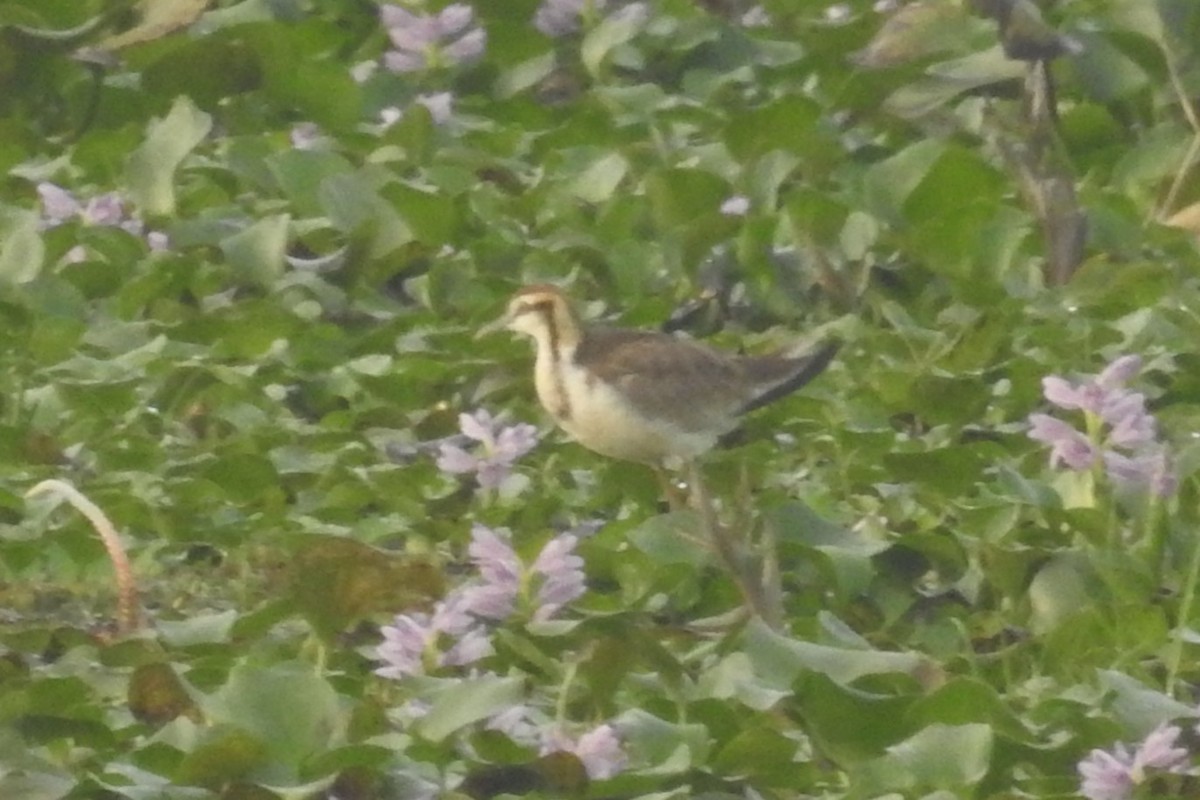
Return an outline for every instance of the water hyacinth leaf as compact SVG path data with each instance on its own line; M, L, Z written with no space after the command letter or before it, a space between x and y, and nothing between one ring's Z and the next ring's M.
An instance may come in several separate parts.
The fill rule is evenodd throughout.
M756 673L773 685L784 687L789 685L804 671L811 670L825 675L838 683L849 684L864 676L893 674L914 676L927 666L928 658L916 653L892 652L876 650L832 647L783 636L775 632L756 619L748 625L743 638L745 652L749 655Z
M729 188L725 181L707 170L673 168L652 173L646 180L646 191L651 203L651 209L659 226L666 229L694 222L698 216L714 212L722 200L729 195Z
M859 65L868 69L885 69L895 67L945 51L960 51L965 44L982 32L980 21L967 14L963 8L953 4L917 3L900 7L888 16L865 48L851 55L851 59Z
M571 193L580 200L592 203L600 203L609 199L623 180L629 168L629 163L621 154L613 152L602 155L593 162L570 183Z
M841 763L856 763L881 755L887 747L901 740L911 732L912 726L906 719L906 714L917 696L886 694L857 690L837 682L824 674L809 672L794 681L792 703L817 747L831 758Z
M213 110L223 98L235 94L254 91L261 85L261 69L257 55L247 42L239 38L220 36L206 36L198 39L186 39L143 67L142 78L143 85L149 92L164 96L188 95L204 110ZM221 63L222 69L210 69L213 63ZM265 144L260 138L255 141Z
M998 91L1005 83L1023 80L1027 68L1019 62L1007 59L999 46L960 59L931 66L925 76L896 90L885 102L885 108L900 118L914 120L934 113L966 94L988 87L998 87L992 91Z
M106 50L114 51L133 45L148 42L168 35L194 22L204 11L208 4L207 0L143 0L138 5L141 11L141 16L136 26L119 34L107 37L99 42L98 46Z
M776 785L787 785L787 777L797 769L793 761L799 745L796 741L769 727L763 726L744 730L721 748L712 758L712 767L717 773L739 778L748 777L756 781L762 781Z
M1098 675L1101 685L1113 694L1113 708L1121 722L1137 735L1144 735L1164 721L1194 718L1197 712L1193 706L1181 702L1117 670L1099 670Z
M1086 561L1071 553L1057 555L1037 571L1029 587L1029 599L1032 611L1031 622L1035 632L1045 633L1070 620L1075 613L1088 606L1093 593L1089 591L1089 583L1093 579Z
M927 139L914 144L871 166L863 177L866 207L882 220L893 224L899 222L903 216L903 207L909 196L921 183L944 151L946 145L934 139Z
M268 288L273 287L285 270L290 216L285 214L265 217L233 235L221 241L220 246L230 264L246 282Z
M920 789L964 789L975 786L988 772L994 744L994 735L990 727L984 724L946 725L938 723L924 728L904 741L889 747L886 755L863 765L856 788L864 797L887 791L910 791Z
M580 59L587 70L594 78L599 76L605 61L615 49L629 42L644 28L645 20L641 14L631 13L613 14L607 17L586 34L580 46Z
M696 687L699 696L721 699L734 699L751 709L765 711L773 707L781 701L790 696L791 692L765 685L755 676L752 662L746 653L736 652L724 657L717 665L701 674Z
M290 149L274 155L267 159L266 164L278 185L293 206L293 210L298 216L315 217L324 215L328 211L321 195L321 190L325 181L330 178L355 173L355 167L343 156L333 152Z
M686 564L698 567L710 561L711 557L702 544L694 539L701 528L699 518L695 512L689 510L652 516L628 532L627 537L632 544L659 564Z
M967 491L979 481L983 472L993 464L1000 448L990 443L978 443L970 445L958 445L922 452L892 452L884 455L883 462L895 480L905 482L914 481L951 496L959 495Z
M484 675L479 677L448 681L426 697L431 703L430 709L416 724L415 729L422 737L431 741L439 741L467 726L495 715L521 702L524 696L524 678Z
M1033 745L1040 743L1035 729L1025 724L1019 715L1007 706L998 691L981 680L968 677L954 677L928 695L916 700L910 708L906 718L911 723L923 726L930 726L937 723L952 725L977 723L989 725L995 731L1014 740Z
M736 158L747 161L778 149L795 154L809 170L824 170L840 149L819 105L809 99L796 94L773 101L769 104L735 115L731 118L725 131L724 142Z
M150 216L168 216L174 214L176 207L174 181L176 171L186 156L208 135L212 128L212 117L195 106L194 102L185 96L177 97L166 117L153 120L148 125L143 143L131 153L125 170L130 196L143 214Z
M287 780L294 780L304 759L326 748L340 737L346 721L336 692L329 682L315 672L313 666L296 662L279 662L266 666L239 664L230 671L228 680L212 695L200 701L201 709L209 720L246 732L263 744L280 776Z
M660 774L672 774L684 771L697 764L705 763L712 746L711 734L706 726L699 724L670 722L641 709L630 709L619 716L613 723L621 732L626 751L638 754L639 759L655 766L648 772Z
M174 774L175 780L185 785L215 788L240 780L269 761L268 748L261 738L234 726L218 724L204 730L179 763Z
M238 618L237 611L231 610L206 614L200 614L180 620L158 619L154 625L164 641L174 647L189 647L202 644L211 644L229 641L230 634Z
M39 215L29 210L0 206L0 282L12 284L24 284L36 278L40 272L45 255L45 247L38 231Z

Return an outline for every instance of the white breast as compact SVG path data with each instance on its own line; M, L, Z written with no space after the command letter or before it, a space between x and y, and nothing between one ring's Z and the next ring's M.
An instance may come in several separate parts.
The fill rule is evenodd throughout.
M535 384L539 399L558 424L585 447L607 456L634 461L659 462L670 457L691 458L711 448L717 442L714 434L683 431L664 419L648 419L638 412L621 392L581 369L573 360L573 349L563 349L557 362L547 350L544 354L539 347L535 368Z

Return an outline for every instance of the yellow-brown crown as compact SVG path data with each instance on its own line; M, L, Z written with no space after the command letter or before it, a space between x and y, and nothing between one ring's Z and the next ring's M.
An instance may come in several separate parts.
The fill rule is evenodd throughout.
M549 284L536 284L523 287L515 292L508 304L502 324L509 329L532 337L540 342L544 341L555 348L575 346L581 335L578 321L571 307L570 301L560 288Z

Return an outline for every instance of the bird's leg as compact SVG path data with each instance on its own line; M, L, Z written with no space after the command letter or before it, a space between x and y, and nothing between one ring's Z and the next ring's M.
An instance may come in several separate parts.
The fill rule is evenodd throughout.
M657 465L651 466L660 484L663 496L670 512L676 512L684 510L689 506L687 492L679 484L668 467Z
M767 570L756 569L756 562L745 543L735 538L733 530L720 522L713 499L706 489L699 466L693 461L688 464L689 482L691 486L692 498L700 517L704 533L726 570L737 583L748 608L771 627L777 629L782 625L781 595L768 586Z

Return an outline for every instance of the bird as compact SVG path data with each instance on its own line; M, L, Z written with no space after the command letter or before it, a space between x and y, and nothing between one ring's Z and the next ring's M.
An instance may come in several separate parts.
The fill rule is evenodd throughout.
M480 333L506 329L530 337L534 343L534 383L540 403L559 426L584 447L607 457L665 467L691 463L739 427L742 416L796 391L816 377L831 363L840 346L830 342L802 355L745 355L720 350L695 340L662 332L584 324L561 288L547 283L518 288L509 301L504 314Z

